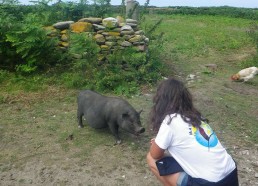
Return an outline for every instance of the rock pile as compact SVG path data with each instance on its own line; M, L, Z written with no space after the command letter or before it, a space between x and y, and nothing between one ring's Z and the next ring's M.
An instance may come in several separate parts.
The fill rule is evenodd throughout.
M51 31L48 36L54 37L58 37L60 41L59 46L61 49L66 50L69 46L69 33L79 33L86 32L93 35L92 36L100 48L100 52L98 58L99 62L105 60L107 55L113 53L114 50L122 50L128 47L133 47L139 52L146 52L149 40L144 34L144 31L138 28L138 22L132 19L128 19L124 20L121 16L117 16L116 18L110 17L102 19L103 18L93 18L95 17L83 18L76 22L72 21L68 21L60 22L54 24L50 27Z

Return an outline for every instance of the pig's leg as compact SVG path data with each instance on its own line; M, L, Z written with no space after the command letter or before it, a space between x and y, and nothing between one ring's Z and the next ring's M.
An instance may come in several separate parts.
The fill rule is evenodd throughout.
M79 113L79 109L77 112L78 126L79 128L83 128L82 117L83 115L80 111Z
M116 144L120 144L121 142L121 140L118 134L118 127L119 129L118 125L117 125L113 123L108 123L110 129L115 138L116 142Z

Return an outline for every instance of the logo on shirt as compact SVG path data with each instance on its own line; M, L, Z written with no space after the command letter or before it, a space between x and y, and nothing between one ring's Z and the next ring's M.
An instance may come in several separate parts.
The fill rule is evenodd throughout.
M218 143L218 139L216 135L209 125L203 122L202 122L200 126L198 127L196 127L192 126L191 129L190 134L195 136L196 141L203 146L208 147L215 147Z

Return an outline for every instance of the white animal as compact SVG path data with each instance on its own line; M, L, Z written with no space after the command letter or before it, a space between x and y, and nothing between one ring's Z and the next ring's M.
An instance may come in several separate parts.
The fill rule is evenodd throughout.
M246 68L241 70L237 73L231 76L231 78L233 81L242 80L245 82L255 77L256 74L258 74L258 68L256 67L248 67L250 68Z

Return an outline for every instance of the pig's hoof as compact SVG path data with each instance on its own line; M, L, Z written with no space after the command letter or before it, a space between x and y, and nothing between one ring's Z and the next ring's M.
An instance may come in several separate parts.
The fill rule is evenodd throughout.
M83 128L83 126L79 125L78 124L78 128Z

